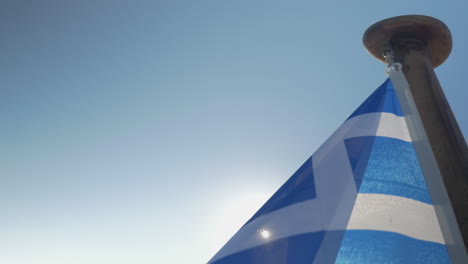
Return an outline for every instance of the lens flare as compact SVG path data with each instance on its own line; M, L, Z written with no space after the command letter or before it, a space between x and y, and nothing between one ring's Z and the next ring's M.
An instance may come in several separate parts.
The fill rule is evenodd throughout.
M269 230L265 229L261 229L259 232L261 237L265 239L267 239L271 237L271 232Z

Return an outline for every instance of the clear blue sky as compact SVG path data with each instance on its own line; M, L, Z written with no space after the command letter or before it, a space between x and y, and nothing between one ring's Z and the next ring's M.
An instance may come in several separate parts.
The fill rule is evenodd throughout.
M467 1L157 1L4 1L0 2L0 81L0 147L0 263L19 264L36 264L205 263L352 112L365 98L385 80L384 65L368 55L361 42L363 32L374 22L397 15L420 14L433 16L445 22L452 31L454 45L451 57L436 71L464 135L468 135L467 90L468 32Z

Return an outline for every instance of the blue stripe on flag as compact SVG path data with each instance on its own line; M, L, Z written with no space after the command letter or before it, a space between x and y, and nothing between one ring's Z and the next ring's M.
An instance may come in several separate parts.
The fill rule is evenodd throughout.
M246 224L252 221L259 216L264 215L278 209L300 202L307 200L316 198L315 184L312 165L312 158L309 158L289 179L257 212Z
M373 147L367 165L359 190L360 193L375 193L386 194L404 197L420 201L428 204L432 204L416 154L412 143L392 138L382 137L369 137L373 139ZM360 140L357 138L347 140L350 141Z
M308 264L312 263L316 255L325 232L315 232L306 234L298 235L270 242L261 246L256 247L239 252L225 257L213 262L213 264L229 264L252 263L287 264L285 263L304 264Z
M362 103L359 107L348 119L352 118L352 117L368 113L379 112L383 112L392 113L398 116L403 116L399 103L392 84L390 80L391 79L387 79L375 92Z
M451 263L447 251L446 246L438 243L425 241L412 238L396 233L379 231L357 230L347 230L344 236L341 248L337 257L336 263L359 263L366 264L383 263L416 264L438 264Z

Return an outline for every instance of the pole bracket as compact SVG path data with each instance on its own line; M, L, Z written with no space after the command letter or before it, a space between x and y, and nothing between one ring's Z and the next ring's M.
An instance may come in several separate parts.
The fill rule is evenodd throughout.
M403 67L401 63L395 61L395 56L391 45L388 41L385 45L385 48L383 52L383 57L385 58L385 62L387 65L386 70L385 68L385 72L388 76L392 71L398 71L402 70Z

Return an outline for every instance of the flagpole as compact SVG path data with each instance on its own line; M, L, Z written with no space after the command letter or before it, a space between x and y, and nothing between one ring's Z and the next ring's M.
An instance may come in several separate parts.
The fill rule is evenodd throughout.
M402 110L412 123L409 127L412 138L417 138L414 142L415 148L424 173L427 185L432 197L435 209L442 227L449 251L452 255L465 255L468 243L468 149L465 141L433 69L443 63L450 53L452 48L452 38L449 30L444 23L432 17L415 15L410 15L390 18L376 23L368 28L363 37L364 44L368 51L377 59L387 63L385 56L392 55L394 60L402 65L402 69L390 68L389 74L393 84L399 83L401 87L407 86L406 90L397 91L398 97L403 97ZM464 249L462 254L459 249Z

